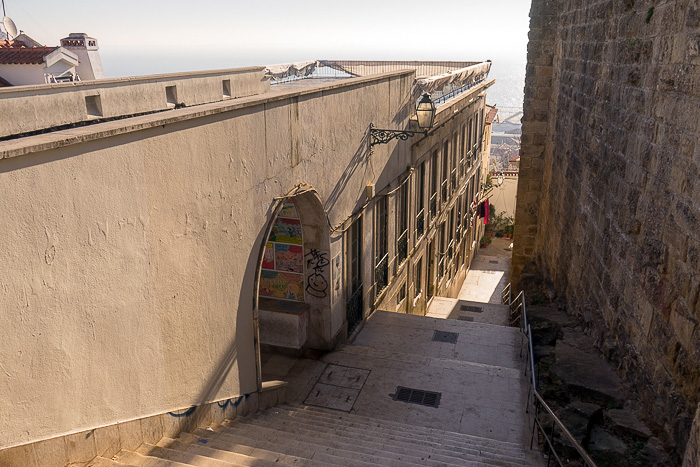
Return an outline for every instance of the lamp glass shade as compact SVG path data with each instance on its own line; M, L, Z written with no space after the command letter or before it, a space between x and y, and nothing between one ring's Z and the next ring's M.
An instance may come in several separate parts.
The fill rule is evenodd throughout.
M419 129L426 130L432 128L434 120L435 114L435 106L426 92L422 97L417 106L416 111L416 115Z

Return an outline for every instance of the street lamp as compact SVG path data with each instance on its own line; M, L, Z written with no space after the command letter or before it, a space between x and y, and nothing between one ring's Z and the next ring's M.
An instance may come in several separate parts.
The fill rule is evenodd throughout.
M370 125L370 147L380 144L385 144L394 139L406 140L410 137L420 133L427 137L429 129L433 126L436 108L429 95L424 93L416 108L416 116L419 127L422 131L396 130L376 129L372 123Z

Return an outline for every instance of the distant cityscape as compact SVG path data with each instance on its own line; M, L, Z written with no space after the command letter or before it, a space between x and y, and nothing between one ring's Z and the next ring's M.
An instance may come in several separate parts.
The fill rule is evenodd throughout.
M491 149L490 172L508 171L510 161L517 158L520 150L522 109L524 96L525 62L513 61L503 63L495 60L490 74L497 82L489 91L487 98L488 104L498 107L498 115L493 127L491 141Z

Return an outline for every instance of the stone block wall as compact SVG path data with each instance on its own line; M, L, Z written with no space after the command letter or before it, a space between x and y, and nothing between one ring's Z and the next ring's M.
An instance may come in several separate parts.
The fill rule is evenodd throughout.
M530 277L551 281L554 290L566 301L569 311L581 316L600 347L621 365L619 370L635 382L647 414L682 458L700 395L700 173L700 6L696 0L534 0L532 7L521 160L512 279L515 284L527 284Z

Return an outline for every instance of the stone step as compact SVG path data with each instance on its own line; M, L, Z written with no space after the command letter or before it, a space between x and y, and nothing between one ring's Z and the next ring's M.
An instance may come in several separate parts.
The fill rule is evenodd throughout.
M342 417L334 419L310 416L300 411L289 410L285 412L282 408L276 408L248 417L249 419L265 422L271 427L279 426L280 423L289 425L297 432L313 433L320 428L324 429L324 435L337 436L343 439L363 440L363 445L374 447L388 451L423 457L427 454L448 456L466 460L481 458L487 458L506 461L515 464L522 464L523 451L521 447L490 445L484 445L477 443L471 438L458 442L445 439L445 435L432 438L418 437L401 427L392 429L377 427L381 422L370 425L366 423L355 425L353 419L349 417ZM240 423L246 423L246 419L241 419Z
M102 457L97 457L86 464L86 467L138 467L136 465L121 462L106 458Z
M174 461L141 454L133 451L122 450L117 453L116 458L117 461L131 465L132 464L139 467L192 467L191 464Z
M197 428L192 434L207 440L211 443L216 441L218 445L217 449L222 449L226 444L234 448L244 447L252 450L248 452L261 451L274 447L275 451L287 455L312 460L327 465L334 465L354 467L368 467L376 464L366 462L353 458L344 458L337 452L330 448L322 446L309 446L304 443L264 440L259 438L242 436L229 433L219 432L214 432Z
M374 363L379 358L393 362L401 362L414 367L419 364L458 371L474 372L489 375L506 375L518 378L521 373L521 369L476 362L424 356L359 345L352 345L343 347L323 357L323 361L328 363L347 362L347 356L352 356L352 366L362 368L363 358L368 363ZM375 365L363 365L369 369ZM392 363L391 367L396 369L396 365Z
M386 433L371 435L364 435L360 432L345 432L341 429L335 430L340 424L301 423L291 420L288 416L286 419L275 416L267 416L263 415L235 421L240 430L252 425L289 433L297 439L317 439L322 444L351 450L356 449L358 445L370 453L380 453L384 456L396 456L404 462L412 462L419 465L428 459L437 460L449 464L459 465L465 461L487 461L493 465L528 465L522 458L522 454L516 456L465 447L453 447L441 446L436 443L432 446L417 442L412 444L394 441L395 433ZM348 439L355 442L347 443Z
M360 429L369 430L392 430L399 433L405 433L404 437L412 442L421 440L441 444L449 442L456 446L469 445L478 446L485 449L494 448L513 453L517 455L523 452L524 448L518 444L465 434L418 426L392 421L383 420L356 414L340 413L331 409L303 405L287 404L273 408L279 410L283 409L293 411L299 415L313 418L320 421L324 419L336 424L341 423L347 425L351 423Z
M145 456L156 457L163 459L197 467L232 467L238 464L222 460L200 455L194 453L181 451L160 446L144 443L134 451Z
M302 446L317 451L350 459L356 459L367 463L395 467L411 465L424 465L424 460L419 457L388 452L375 448L367 447L359 443L353 443L335 439L322 433L316 433L311 435L303 433L296 433L284 426L274 427L269 427L245 423L235 423L230 427L222 427L221 435L228 435L265 440L268 446L274 445L278 449L282 450L288 447Z
M202 438L192 435L187 442L176 439L164 438L157 444L163 447L201 455L229 462L235 465L261 467L284 466L322 467L322 464L306 459L240 445L234 446L220 442L215 439L210 441L206 440L206 444L200 443ZM237 451L244 450L249 454L242 454Z

